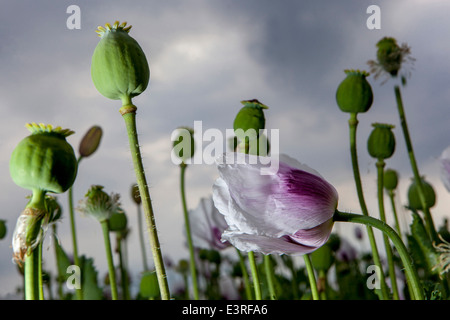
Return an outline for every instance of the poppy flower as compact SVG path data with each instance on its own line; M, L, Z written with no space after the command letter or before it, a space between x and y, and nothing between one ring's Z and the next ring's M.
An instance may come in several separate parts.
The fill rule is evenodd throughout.
M226 153L216 159L220 175L213 187L213 197L214 203L219 212L224 215L228 228L222 233L222 241L228 241L241 251L253 251L265 254L283 254L298 255L310 253L326 243L332 230L334 213L337 207L338 195L334 187L323 178L318 172L286 155L267 157L260 157L239 153ZM270 175L261 174L261 168L272 161L278 161L278 171Z

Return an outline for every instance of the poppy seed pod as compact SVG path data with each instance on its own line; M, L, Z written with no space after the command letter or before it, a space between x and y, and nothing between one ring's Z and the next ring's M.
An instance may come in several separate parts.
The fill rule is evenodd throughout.
M408 190L408 200L409 204L408 204L411 209L418 210L423 210L422 204L420 200L419 193L419 188L414 178ZM436 202L436 195L434 190L431 184L429 184L422 176L421 181L427 207L430 208L434 206Z
M369 74L365 71L353 70L345 70L347 77L339 84L336 94L336 100L341 111L349 113L363 113L369 110L373 102L373 93L370 85L366 78Z
M26 125L32 134L22 140L13 151L10 160L10 173L13 180L17 185L26 189L31 190L36 189L56 193L63 193L71 187L75 179L77 171L77 160L73 149L66 139L73 131L59 127L54 128L50 125L32 123Z
M398 45L396 39L389 37L385 37L378 42L376 46L377 46L377 57L379 65L387 72L393 76L396 76L401 66L402 58L402 49Z
M79 147L79 152L80 156L85 157L87 157L91 155L97 150L101 140L102 136L102 131L101 127L97 126L92 126L87 132L81 141Z
M91 75L95 86L100 93L106 97L115 100L122 100L123 106L131 104L131 98L140 94L147 88L150 76L150 71L146 57L138 42L128 34L130 30L131 26L126 27L126 22L120 24L117 20L112 26L108 23L103 27L99 26L97 32L101 38L100 42L97 45L93 54L91 68Z
M263 130L265 127L265 122L264 109L268 109L268 107L257 100L253 99L254 100L240 101L244 105L238 113L235 118L233 126L235 134L239 140L243 141L250 140L256 140L259 136L260 130Z
M100 222L108 220L113 214L119 210L120 206L119 200L120 196L118 194L112 193L109 195L103 191L103 186L97 185L93 185L88 191L77 209L81 212L87 215L91 216Z
M387 124L374 123L373 126L374 128L369 136L367 145L369 154L373 157L377 159L386 159L391 157L394 153L396 144L394 135L392 130L395 126Z
M175 136L173 139L173 150L175 155L184 162L193 157L195 152L194 129L187 127L179 127L175 132Z
M125 213L120 209L119 210L111 214L110 219L109 217L108 224L109 230L115 232L119 231L123 231L126 229L127 225L127 218Z
M396 171L392 169L386 169L384 172L383 183L384 181L384 188L389 191L392 191L396 189L398 184L398 175Z

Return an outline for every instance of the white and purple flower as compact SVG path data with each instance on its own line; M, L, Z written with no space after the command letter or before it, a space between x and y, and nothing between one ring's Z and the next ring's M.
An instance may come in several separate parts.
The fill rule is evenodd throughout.
M213 187L213 198L215 206L224 216L229 228L222 233L222 241L228 241L241 251L253 251L265 254L283 254L298 255L310 253L326 243L332 230L333 224L333 216L337 207L338 195L334 187L321 177L319 173L312 169L285 155L281 155L276 159L279 163L278 171L271 175L261 175L261 163L270 163L269 159L258 159L267 158L239 153L227 153L217 159L220 176L216 181Z
M223 215L220 214L214 205L212 197L201 198L199 204L196 209L190 210L189 214L191 221L191 228L194 246L199 248L221 250L230 247L230 242L221 242L221 236L224 230L228 227Z

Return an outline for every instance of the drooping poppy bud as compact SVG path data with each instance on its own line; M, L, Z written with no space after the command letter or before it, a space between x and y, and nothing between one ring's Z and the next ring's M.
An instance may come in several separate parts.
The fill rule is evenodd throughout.
M415 179L411 179L413 180L408 190L408 205L411 209L418 210L423 210L422 204L420 200L419 193L419 188ZM422 187L424 194L425 198L425 202L428 209L434 206L436 202L436 194L431 184L429 183L422 176L421 181Z
M339 107L343 112L352 113L363 113L369 110L373 102L373 93L370 85L366 78L369 74L365 71L353 70L345 70L347 77L339 84L336 94L336 101Z
M102 130L100 126L92 126L87 132L81 141L79 147L79 152L80 156L85 157L87 157L91 155L97 150L101 140L102 136Z
M376 159L386 159L391 157L394 153L396 144L394 135L392 131L394 127L393 125L377 123L373 123L374 128L371 133L368 139L368 145L367 143L369 154Z
M99 26L97 32L101 38L95 49L92 59L91 72L92 79L97 90L106 97L115 100L122 100L123 106L131 104L131 98L141 94L148 86L150 75L150 71L146 57L142 49L136 40L129 36L130 26L126 27L126 22L120 24L117 20L112 26L108 23L103 27Z
M131 197L134 202L138 205L141 204L141 199L140 195L139 188L138 184L133 184L131 188Z
M265 122L264 109L268 109L268 107L257 100L253 99L254 100L240 101L244 105L238 113L235 118L233 126L235 134L241 142L256 140L259 136L261 130L265 129Z

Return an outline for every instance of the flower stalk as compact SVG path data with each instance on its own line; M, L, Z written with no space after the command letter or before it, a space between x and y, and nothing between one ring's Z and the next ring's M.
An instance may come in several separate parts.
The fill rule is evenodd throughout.
M314 268L311 261L309 254L305 254L304 256L303 254L306 269L307 271L308 278L311 289L313 300L320 300L319 292L317 286L317 282L315 276Z
M136 121L136 112L137 108L133 105L125 105L120 110L121 113L125 122L135 172L145 216L146 216L147 228L149 235L151 248L154 262L162 299L166 300L170 299L170 295L169 288L166 276L165 268L160 245L152 206L149 192L142 161L137 134Z

